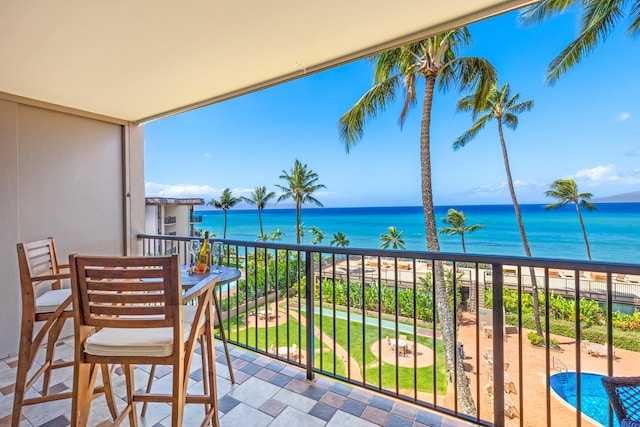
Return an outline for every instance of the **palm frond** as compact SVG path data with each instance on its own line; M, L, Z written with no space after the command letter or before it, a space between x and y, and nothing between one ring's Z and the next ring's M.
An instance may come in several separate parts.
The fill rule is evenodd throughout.
M519 23L526 25L533 25L541 22L551 16L562 13L571 6L582 1L580 0L546 0L527 7L522 10L519 15Z
M471 128L466 131L466 132L454 141L453 146L453 150L458 150L463 147L468 143L475 138L479 131L483 129L486 124L491 118L491 114L485 114L477 119L474 123Z
M552 84L556 82L559 78L593 51L599 42L604 41L611 32L616 23L623 16L618 5L625 0L593 0L586 2L585 12L581 19L581 30L577 38L568 45L550 64L547 71L547 81Z
M450 235L454 235L459 233L459 229L450 227L443 227L439 229L439 233L444 234Z
M633 36L637 36L640 31L640 1L635 1L632 6L629 14L632 21L627 31L627 36L631 37Z
M551 203L544 206L544 209L547 210L552 210L557 209L563 207L568 203L563 201L559 201L557 202Z
M518 121L518 117L515 115L511 113L505 113L502 118L504 125L513 130L517 129Z
M397 48L377 54L372 57L372 62L374 66L374 80L373 78L374 85L386 80L393 74L397 74L398 66L398 58L402 53L402 48Z
M475 110L480 111L484 108L489 93L497 83L497 72L491 63L486 58L470 58L466 57L459 61L460 65L460 79L459 90L463 91L468 90L474 90L475 102Z
M457 111L462 112L468 112L473 110L474 106L474 98L476 98L472 95L466 95L459 99L458 100L456 106Z
M414 107L416 104L416 90L415 86L416 82L416 76L415 72L410 74L405 74L404 81L404 86L405 98L402 110L399 117L399 122L401 130L405 122L406 116L410 108Z
M515 114L519 114L521 113L530 111L534 106L534 101L532 100L527 100L510 106L510 110Z
M580 205L586 209L590 211L596 211L597 209L597 207L588 201L584 199L583 198L580 202Z
M471 232L484 228L484 224L473 224L475 225L467 226L465 229L466 232Z
M365 123L376 116L378 112L383 111L391 103L395 100L396 91L400 82L401 75L396 75L375 85L361 97L351 109L341 117L338 124L340 139L344 142L347 153L363 136Z

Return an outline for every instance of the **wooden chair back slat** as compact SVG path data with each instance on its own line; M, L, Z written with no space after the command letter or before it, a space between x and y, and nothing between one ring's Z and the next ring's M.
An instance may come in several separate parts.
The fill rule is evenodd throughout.
M70 260L74 293L77 292L79 321L81 326L125 328L130 327L154 328L180 325L182 321L182 304L179 273L179 266L177 256L165 257L98 257L71 255Z
M21 289L22 293L22 302L23 310L35 316L35 298L45 290L52 289L60 289L62 285L61 279L65 279L70 277L67 271L63 275L58 267L58 263L56 254L54 238L50 237L46 239L30 242L17 244L17 250ZM38 276L44 276L59 275L60 279L55 280L38 280Z
M140 292L163 291L163 285L162 281L142 281L138 280L130 281L96 281L93 279L87 280L87 290L93 292L97 291L120 292Z
M119 293L104 293L92 292L92 301L100 303L123 304L142 304L146 305L157 304L161 304L164 300L164 295L157 293L125 293L127 294Z

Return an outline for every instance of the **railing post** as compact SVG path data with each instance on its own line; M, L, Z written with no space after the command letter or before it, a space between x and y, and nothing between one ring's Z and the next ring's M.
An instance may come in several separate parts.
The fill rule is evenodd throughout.
M314 358L315 351L314 350L314 318L315 314L314 305L314 294L313 271L313 261L311 251L305 251L305 276L306 318L306 349L307 371L307 379L311 380L314 378L313 367L315 363Z
M492 264L492 284L493 334L492 338L493 342L493 356L494 406L494 425L499 426L504 425L504 344L504 334L503 297L503 287L504 283L503 268L502 264Z

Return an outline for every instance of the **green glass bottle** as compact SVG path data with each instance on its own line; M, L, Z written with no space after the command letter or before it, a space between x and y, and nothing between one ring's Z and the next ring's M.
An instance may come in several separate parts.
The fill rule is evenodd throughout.
M203 243L199 253L198 260L199 263L205 265L204 272L209 271L211 263L211 256L209 238L209 233L210 232L206 231Z

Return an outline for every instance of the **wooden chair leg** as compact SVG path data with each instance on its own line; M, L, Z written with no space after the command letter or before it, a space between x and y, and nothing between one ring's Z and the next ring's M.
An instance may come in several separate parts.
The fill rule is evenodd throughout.
M184 364L180 362L173 365L172 380L172 397L171 401L172 417L172 427L181 427L183 422L184 407L186 403L186 385Z
M51 374L53 369L54 360L56 344L65 322L61 319L52 325L52 326L48 333L46 353L45 361L48 365L43 374L43 382L42 395L44 396L48 395L48 390L49 390Z
M23 326L21 333L18 364L15 384L14 401L11 427L18 427L20 423L21 411L26 392L25 388L27 383L27 378L31 363L32 357L30 353L31 346L30 337L32 336L33 330L26 330Z
M227 343L222 315L220 308L219 302L216 295L215 290L212 295L215 309L215 313L217 317L219 325L220 336L222 340L223 344L228 367L230 376L231 383L235 385L235 380L233 371L233 367L231 362L230 355Z
M137 427L137 415L135 405L133 398L135 391L134 365L125 365L122 367L125 374L126 382L127 401L130 406L129 417L129 422L131 427Z
M208 368L207 373L209 380L210 388L209 393L211 406L207 410L211 412L211 420L214 427L219 427L217 390L216 377L216 370L215 347L211 334L207 336L206 348Z
M148 381L146 389L147 394L151 393L152 386L154 378L156 365L151 365L151 367ZM145 417L148 405L148 402L144 402L142 407L141 416L141 417Z
M71 421L71 425L78 427L84 427L87 425L95 383L97 370L95 364L83 363L79 363L74 370L74 378Z
M117 408L115 404L113 391L111 386L110 377L111 372L109 366L105 364L100 367L103 383L105 397L108 407L113 419L116 420L118 416Z
M207 353L205 345L207 345L204 335L198 338L200 345L201 361L202 371L203 395L209 395L209 376L208 374L210 366L208 365L207 358ZM208 403L205 407L205 415L209 410L209 406Z

